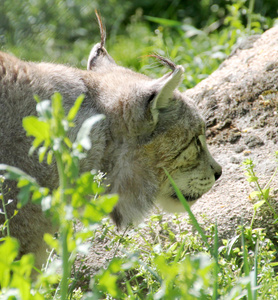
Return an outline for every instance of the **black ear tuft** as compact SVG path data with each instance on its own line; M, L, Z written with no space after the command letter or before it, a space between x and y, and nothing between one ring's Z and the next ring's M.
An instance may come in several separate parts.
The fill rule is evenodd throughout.
M101 41L100 46L101 44L101 48L104 48L105 43L106 39L106 31L104 26L100 15L96 9L95 12L98 22L101 36Z
M183 67L181 66L175 66L174 64L172 65L176 67L172 73L164 75L162 78L153 81L154 88L155 86L158 93L154 93L150 95L151 101L149 99L148 103L151 103L151 112L153 117L154 123L157 123L159 115L159 111L168 107L171 105L174 94L174 90L178 87L181 81L184 71Z
M87 70L92 70L102 66L105 66L109 64L115 64L114 60L113 59L108 53L104 46L105 44L106 36L106 32L104 27L100 16L97 11L95 11L99 26L100 30L101 38L101 42L95 45L92 49L89 56L87 66Z

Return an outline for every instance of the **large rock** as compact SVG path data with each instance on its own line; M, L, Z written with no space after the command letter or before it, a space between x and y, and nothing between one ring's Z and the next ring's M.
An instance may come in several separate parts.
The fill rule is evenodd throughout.
M194 99L206 118L208 127L207 134L211 152L223 168L223 175L210 192L203 196L193 207L193 211L200 220L200 215L205 215L206 223L214 222L217 218L221 238L233 237L236 228L243 219L244 224L250 224L254 212L253 207L254 202L247 196L255 189L247 182L241 163L247 158L251 158L257 166L255 170L258 174L260 183L263 187L268 181L277 167L278 163L274 156L274 152L278 150L278 27L274 27L260 36L252 36L238 46L213 74L193 88L184 93ZM273 237L277 231L278 226L273 224L273 215L266 205L259 210L256 216L255 226L266 228L268 235ZM271 201L278 211L276 203L278 199L278 175L276 175L270 185L273 189L271 193L272 197Z

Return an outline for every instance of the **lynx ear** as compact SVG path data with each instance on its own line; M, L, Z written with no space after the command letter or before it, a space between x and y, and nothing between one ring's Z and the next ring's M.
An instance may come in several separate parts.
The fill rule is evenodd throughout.
M158 93L156 97L151 101L151 112L153 116L153 119L155 123L158 121L159 110L165 108L169 107L173 98L173 94L174 90L178 87L182 79L184 71L183 67L179 65L180 66L176 66L172 73L167 74L165 75L161 78L156 81L155 85L157 85Z
M92 70L96 68L110 65L114 65L116 64L112 57L109 55L107 51L102 44L103 43L97 43L92 49L89 56L87 66L87 70Z
M99 67L106 66L110 64L115 64L115 62L111 56L108 53L104 46L105 45L106 35L105 29L102 22L101 18L96 9L95 12L98 22L100 30L101 38L101 42L95 45L92 49L89 56L87 66L87 70L91 70Z

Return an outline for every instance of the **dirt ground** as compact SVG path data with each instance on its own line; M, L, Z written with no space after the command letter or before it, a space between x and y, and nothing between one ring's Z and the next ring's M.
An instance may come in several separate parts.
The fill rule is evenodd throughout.
M247 182L241 162L250 157L255 162L260 184L264 186L272 176L278 164L274 154L278 149L278 26L269 30L261 36L253 36L236 47L231 55L213 74L193 88L184 93L195 100L207 121L207 133L209 148L214 157L223 166L223 174L210 191L194 204L192 210L198 220L204 227L217 221L220 239L234 236L238 225L242 223L249 225L254 211L253 206L254 202L248 196L255 189ZM110 241L96 238L90 249L90 253L85 260L85 265L90 271L90 275L94 274L100 267L105 266L114 255L114 251L106 251L105 247ZM254 225L265 228L268 236L273 238L277 232L278 226L273 224L273 215L265 205L258 211ZM278 173L271 183L272 204L277 208L278 192ZM191 226L186 222L181 226L186 230L192 230ZM174 217L164 213L162 218L170 220ZM181 214L180 219L185 218L186 214Z

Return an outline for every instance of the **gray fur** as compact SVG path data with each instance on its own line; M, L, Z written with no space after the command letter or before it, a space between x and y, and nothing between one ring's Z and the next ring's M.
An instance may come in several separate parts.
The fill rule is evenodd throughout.
M176 90L182 78L183 68L179 66L172 72L159 79L153 79L117 65L107 52L102 43L94 47L90 55L87 71L56 64L24 62L10 55L0 52L0 163L16 166L35 178L40 185L53 189L57 187L58 180L56 167L39 163L36 154L28 155L32 139L27 137L22 126L22 119L27 116L36 114L36 103L32 95L37 95L42 99L50 99L54 92L59 92L63 95L65 111L69 110L78 96L84 93L85 99L76 118L76 127L68 134L73 141L81 125L88 117L97 114L103 114L107 117L98 123L91 131L92 148L88 151L87 158L81 162L81 172L95 169L107 173L107 179L110 184L107 193L118 193L121 198L110 216L119 227L140 222L156 201L168 210L181 210L181 206L164 172L163 167L168 170L187 199L193 202L210 189L215 181L221 174L221 168L208 153L204 136L205 125L192 102ZM55 231L38 206L30 203L21 209L11 222L11 234L19 239L21 245L20 254L31 252L35 254L38 266L42 264L45 258L45 246L42 241L44 233ZM14 182L6 182L6 188L11 190L5 195L6 199L15 199L8 207L10 217L16 207L16 196L18 191ZM4 217L0 214L0 222Z

